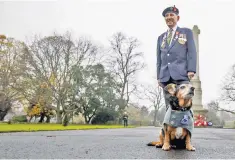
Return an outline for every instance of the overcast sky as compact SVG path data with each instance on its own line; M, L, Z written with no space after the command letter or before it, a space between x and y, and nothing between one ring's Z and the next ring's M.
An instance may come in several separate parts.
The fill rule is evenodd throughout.
M200 77L202 85L202 100L204 104L219 95L219 87L224 76L233 63L235 65L234 41L235 33L234 29L235 25L234 15L235 1L229 0L76 0L72 1L68 0L37 0L30 0L22 1L18 0L4 1L0 0L0 33L17 39L22 40L35 34L48 35L55 31L63 33L68 30L74 34L74 37L84 35L90 36L93 40L98 41L105 45L109 44L107 40L114 32L121 31L130 36L134 36L140 40L142 44L141 49L144 53L145 62L148 66L139 76L138 82L143 83L149 83L154 84L158 82L153 78L156 74L156 53L157 37L162 33L166 31L167 27L161 14L166 7L174 5L179 9L181 18L178 24L181 27L186 27L191 28L197 24L201 31L199 36L200 72Z

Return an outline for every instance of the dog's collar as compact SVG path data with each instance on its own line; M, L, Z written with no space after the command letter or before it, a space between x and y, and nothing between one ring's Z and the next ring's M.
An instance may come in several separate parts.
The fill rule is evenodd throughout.
M183 111L187 111L188 109L184 107L183 108L178 106L174 108L177 110Z
M170 96L172 97L169 97L169 101L172 109L175 110L183 111L187 111L189 109L186 107L180 107L179 104L178 98L174 96Z

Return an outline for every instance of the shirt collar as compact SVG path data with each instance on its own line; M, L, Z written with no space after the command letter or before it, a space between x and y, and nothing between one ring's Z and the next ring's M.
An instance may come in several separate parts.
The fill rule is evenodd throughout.
M178 26L176 25L172 28L173 30L173 32L175 32ZM169 27L167 31L170 31L170 29Z

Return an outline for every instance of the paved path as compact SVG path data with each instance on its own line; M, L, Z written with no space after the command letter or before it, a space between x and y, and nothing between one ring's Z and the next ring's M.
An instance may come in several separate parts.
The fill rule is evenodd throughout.
M193 152L182 150L177 150L165 151L153 147L145 146L148 142L156 139L158 135L160 128L150 127L138 127L140 128L124 129L110 129L66 131L40 132L16 133L12 133L0 134L0 154L2 159L6 158L15 159L37 158L44 159L60 158L73 159L116 159L192 159L235 159L235 130L229 129L215 129L209 128L195 129L192 141L194 146L195 146L197 151Z

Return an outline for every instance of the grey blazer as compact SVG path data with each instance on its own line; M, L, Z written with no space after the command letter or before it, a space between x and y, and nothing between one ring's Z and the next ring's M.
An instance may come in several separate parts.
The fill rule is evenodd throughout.
M162 34L158 37L157 50L157 79L161 82L167 82L171 76L174 80L189 80L187 74L188 72L192 72L196 73L197 55L192 30L187 28L183 28L177 27L175 34L170 45L171 46L168 46L167 41L167 32L166 32Z

